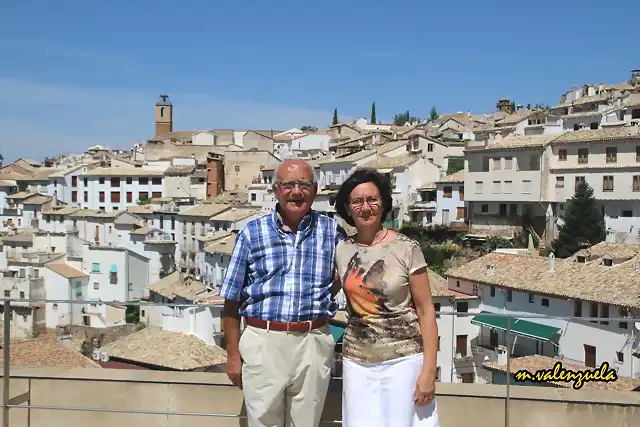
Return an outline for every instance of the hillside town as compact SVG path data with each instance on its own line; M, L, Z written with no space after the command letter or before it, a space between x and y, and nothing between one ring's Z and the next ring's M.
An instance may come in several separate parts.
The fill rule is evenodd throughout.
M337 108L331 125L321 130L304 124L292 129L214 129L174 130L174 107L168 95L161 95L155 105L155 133L124 151L96 145L81 152L36 160L24 158L0 166L0 267L5 301L10 301L10 312L2 315L10 324L11 365L22 366L50 366L209 372L223 372L226 357L219 291L234 248L236 234L249 220L273 212L276 203L272 187L277 166L285 159L305 159L315 170L318 192L312 209L336 219L335 201L338 188L353 171L366 166L387 175L392 184L394 205L384 225L416 236L443 235L423 245L454 247L457 256L440 263L426 255L439 328L438 377L439 382L504 384L519 369L549 369L559 360L576 370L599 367L605 361L619 374L616 383L586 383L585 388L640 392L640 69L614 83L594 83L568 89L553 106L515 104L511 99L498 99L494 111L482 113L467 111L439 114L434 109L425 121L402 114L385 124L372 117L341 123ZM578 246L567 256L553 252L570 203L580 183L587 183L604 220L604 239ZM341 308L332 324L338 354L347 315L344 298L339 293ZM488 314L513 313L510 323ZM340 376L339 355L333 373Z

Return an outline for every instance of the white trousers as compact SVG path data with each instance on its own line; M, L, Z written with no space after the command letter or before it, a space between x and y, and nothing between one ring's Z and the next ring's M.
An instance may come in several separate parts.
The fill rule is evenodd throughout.
M343 427L439 427L437 406L435 399L425 406L416 406L413 399L417 379L422 368L423 355L419 354L381 363L364 363L344 358L342 363L343 373L343 393L342 397Z
M318 427L323 410L331 374L331 364L334 352L335 342L327 326L305 333L270 331L248 326L240 337L239 349L243 362L242 372L243 388L247 413L248 427Z

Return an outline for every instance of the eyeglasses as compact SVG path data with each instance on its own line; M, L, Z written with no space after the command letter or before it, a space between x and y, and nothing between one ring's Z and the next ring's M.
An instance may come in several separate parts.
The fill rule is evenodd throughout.
M295 181L279 181L275 183L281 190L290 191L294 189L296 184L300 190L305 192L309 192L313 190L314 186L314 182L306 180L299 180Z
M377 197L371 196L370 197L364 198L352 198L350 201L350 205L353 207L359 207L363 206L365 201L371 207L376 207L380 206L381 202L381 197Z

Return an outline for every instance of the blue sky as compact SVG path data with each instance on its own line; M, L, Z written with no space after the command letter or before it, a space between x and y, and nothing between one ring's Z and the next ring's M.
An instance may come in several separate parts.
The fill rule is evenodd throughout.
M497 99L506 96L521 104L557 103L560 95L574 85L602 82L617 83L629 78L632 68L640 68L640 1L622 0L609 7L600 0L539 0L533 3L499 0L445 2L428 0L259 0L112 0L103 2L79 0L1 2L0 9L0 150L8 162L22 156L40 159L47 155L81 151L94 143L124 149L154 133L154 104L159 93L168 93L175 106L174 129L247 128L287 128L309 124L321 127L329 125L334 107L342 117L369 116L372 101L376 102L378 120L390 121L394 113L408 110L423 118L434 104L440 112L467 111L478 113L493 111Z

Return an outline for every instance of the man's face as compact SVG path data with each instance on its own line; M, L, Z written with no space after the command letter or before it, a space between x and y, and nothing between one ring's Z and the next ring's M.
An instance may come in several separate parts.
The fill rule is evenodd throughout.
M311 170L303 165L294 163L279 169L274 188L274 193L282 209L288 216L300 218L307 214L311 208L317 192L317 185L313 180L313 176Z

